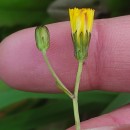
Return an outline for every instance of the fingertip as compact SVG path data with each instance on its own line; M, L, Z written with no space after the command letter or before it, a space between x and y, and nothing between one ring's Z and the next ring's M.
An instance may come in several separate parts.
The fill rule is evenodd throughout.
M47 92L56 92L58 91L56 87L55 82L52 77L45 63L44 62L41 52L38 51L35 44L35 28L28 28L30 29L25 29L15 33L11 35L2 41L2 45L0 48L1 49L0 56L0 75L2 79L3 80L11 86L17 89L28 91ZM74 82L75 77L71 74L70 73L70 64L72 63L73 66L71 72L75 74L75 70L74 67L76 67L75 62L71 48L73 48L71 42L71 37L69 33L68 22L63 22L65 23L58 23L51 25L47 25L49 29L51 38L51 46L47 54L48 54L50 61L56 72L63 81L68 81L65 83L69 86L74 87L70 85L72 85L72 78ZM69 49L65 47L69 44ZM68 60L72 58L74 60ZM69 80L68 79L67 77L69 77ZM69 76L68 75L69 72Z
M36 68L38 68L34 66L40 66L36 64L39 62L42 63L42 56L38 50L37 49L35 43L35 32L34 34L35 28L28 28L30 29L25 29L17 32L9 36L2 41L2 43L0 47L0 71L1 79L3 80L11 86L18 89L28 90L28 88L30 88L30 91L36 89L36 85L35 80L37 73L34 74ZM31 87L32 85L32 88L29 87ZM34 83L33 81L34 79Z

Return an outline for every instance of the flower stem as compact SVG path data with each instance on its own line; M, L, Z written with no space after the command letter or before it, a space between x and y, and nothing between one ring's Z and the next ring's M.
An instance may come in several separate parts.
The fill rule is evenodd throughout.
M78 69L76 79L75 86L74 95L78 100L78 95L79 87L81 76L83 65L83 61L79 61Z
M42 53L45 61L48 67L48 68L50 71L57 84L57 87L61 89L63 91L72 99L74 96L66 87L61 81L56 74L51 65L46 54L46 52L44 52Z
M78 102L78 95L79 87L81 76L83 65L83 61L79 61L78 69L76 78L75 87L74 93L73 104L74 114L75 120L76 130L80 130L80 119L79 115Z
M73 98L73 107L74 111L75 123L76 130L80 130L80 120L78 106L78 102L77 98Z

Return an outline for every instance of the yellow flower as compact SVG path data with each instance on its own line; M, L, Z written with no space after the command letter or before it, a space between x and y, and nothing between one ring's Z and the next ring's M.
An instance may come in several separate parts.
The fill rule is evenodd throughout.
M91 36L92 26L93 26L94 12L96 12L92 9L87 8L89 9L84 8L82 9L75 8L73 9L69 9L70 20L72 32L72 37L74 44L75 51L75 55L78 60L84 60L86 58L89 44Z

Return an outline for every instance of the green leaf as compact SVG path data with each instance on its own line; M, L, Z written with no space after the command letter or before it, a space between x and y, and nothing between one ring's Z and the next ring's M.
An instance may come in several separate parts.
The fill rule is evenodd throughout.
M41 93L37 94L39 93L24 92L16 90L9 90L11 91L7 91L7 92L0 95L0 102L1 106L0 104L0 109L2 109L11 105L15 103L17 103L24 100L31 99L64 99L64 100L69 98L65 95L63 94L47 94L43 93L43 94Z
M102 114L104 114L112 111L121 107L130 103L130 93L121 93L111 102L110 103L103 111Z
M0 81L0 94L4 92L6 92L6 90L12 89L8 87L8 85L1 80Z
M64 94L51 94L43 93L39 93L25 92L9 88L8 85L7 86L4 82L0 81L0 109L2 109L11 105L19 102L24 100L31 99L59 99L68 100L69 98Z
M63 94L53 94L39 93L25 92L17 90L12 89L5 84L4 82L0 81L0 109L2 109L11 105L27 99L57 99L69 100L69 96L68 98L67 95ZM111 101L111 100L117 96L117 93L113 93L100 91L91 91L89 92L85 92L79 93L79 97L80 105L84 104L85 103L90 104L88 103L94 102L107 103Z

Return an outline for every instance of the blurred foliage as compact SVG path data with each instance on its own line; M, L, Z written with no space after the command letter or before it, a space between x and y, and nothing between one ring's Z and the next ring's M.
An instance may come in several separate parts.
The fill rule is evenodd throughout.
M106 0L106 4L110 12L112 17L124 15L126 15L130 14L130 9L129 4L130 6L130 1L128 0L123 1L121 0Z
M18 90L14 90L9 87L5 83L1 81L0 84L0 130L7 130L11 129L16 130L48 130L64 130L74 124L73 113L72 103L71 101L66 95L62 94L43 94L39 93L23 92ZM129 103L130 103L130 94L124 93L115 93L99 91L91 91L87 92L81 92L79 95L79 102L81 121L100 115L100 113L105 113L109 112Z
M0 129L3 130L7 130L11 128L13 128L13 130L27 130L43 128L45 127L49 130L50 125L55 123L55 125L58 124L58 126L63 122L62 127L56 127L56 130L63 130L68 127L72 125L74 121L73 118L73 112L72 103L71 101L66 95L62 94L45 94L17 91L19 90L14 90L10 88L4 83L1 80L0 85L0 111L1 109L0 116ZM98 91L92 91L88 92L83 92L79 94L79 103L81 119L84 120L84 119L88 119L94 116L98 116L103 110L107 108L108 104L110 104L118 95L118 93L114 93ZM6 125L7 123L8 121L8 125Z
M40 1L38 2L34 0L21 0L23 1L13 0L10 1L6 0L1 0L0 3L0 15L1 15L0 19L1 23L0 21L0 26L12 26L20 24L23 25L29 25L38 23L42 23L41 22L42 17L44 20L48 18L47 16L46 18L47 14L45 11L47 7L50 2L51 1Z
M2 81L0 81L0 130L59 130L64 130L74 124L72 104L71 100L67 96L63 94L50 94L40 93L24 92L17 90L11 88ZM55 0L42 0L38 1L32 0L10 0L12 1L6 0L0 0L0 40L1 40L8 35L12 33L21 29L42 24L46 24L54 22L54 19L49 16L46 11L47 7ZM88 92L83 92L79 94L79 102L81 121L109 112L127 104L130 103L130 93L117 93L98 91L90 91ZM128 14L130 13L129 7L130 1L126 0L127 1L117 0L107 0L106 8L110 9L109 10L110 16L118 16Z
M54 1L52 0L42 0L38 1L34 0L10 0L12 1L6 0L1 0L0 3L0 36L0 40L1 40L6 36L18 30L25 28L42 24L50 23L54 21L54 20L49 17L46 11L47 8L50 3Z

